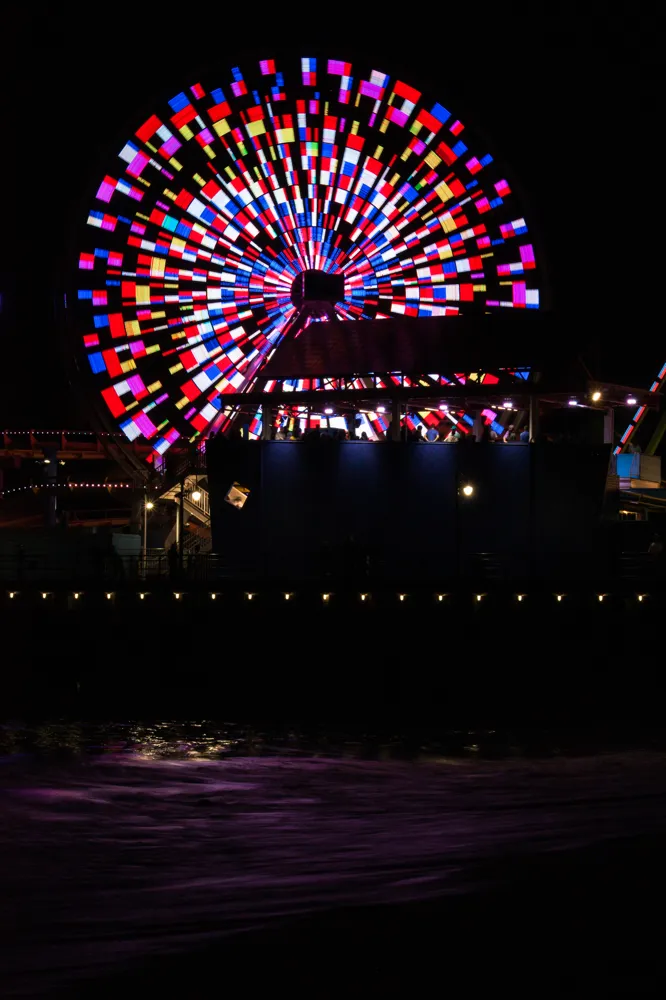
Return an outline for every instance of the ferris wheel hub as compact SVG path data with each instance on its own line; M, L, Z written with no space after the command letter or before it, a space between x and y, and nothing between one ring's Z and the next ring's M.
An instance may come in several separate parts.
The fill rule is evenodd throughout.
M344 283L344 275L327 273L323 271L313 269L303 271L297 275L292 284L291 293L291 302L299 309L305 306L313 307L320 303L333 307L338 303L343 303L345 294Z

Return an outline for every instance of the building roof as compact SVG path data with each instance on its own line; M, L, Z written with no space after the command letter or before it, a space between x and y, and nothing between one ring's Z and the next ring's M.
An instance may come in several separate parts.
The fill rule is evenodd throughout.
M489 371L502 368L541 368L553 350L555 335L552 314L535 312L517 313L511 310L509 314L487 314L428 318L401 317L383 320L360 320L312 323L294 339L287 338L261 372L267 379L287 379L387 372L430 372L443 374L452 372Z

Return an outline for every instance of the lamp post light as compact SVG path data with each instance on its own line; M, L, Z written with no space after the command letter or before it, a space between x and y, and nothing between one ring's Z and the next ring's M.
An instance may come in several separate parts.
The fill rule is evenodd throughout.
M463 554L462 533L463 523L465 519L461 506L461 496L463 501L462 507L467 506L466 501L471 501L475 494L475 486L464 476L458 471L455 498L455 566L456 576L460 578L462 571Z
M148 511L154 509L154 504L152 501L144 499L144 506L143 531L142 549L143 571L145 576L147 549L147 519Z

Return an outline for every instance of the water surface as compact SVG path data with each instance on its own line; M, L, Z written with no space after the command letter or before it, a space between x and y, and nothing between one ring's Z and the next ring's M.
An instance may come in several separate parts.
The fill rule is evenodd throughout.
M152 956L191 950L235 931L266 926L282 918L345 906L387 905L485 891L514 859L566 852L623 838L666 832L666 753L654 748L586 753L545 742L543 755L528 756L506 743L499 747L492 733L457 733L444 740L406 743L390 737L301 736L206 723L90 726L63 723L32 727L13 724L3 728L0 914L3 930L5 996L45 996L49 989L124 968Z

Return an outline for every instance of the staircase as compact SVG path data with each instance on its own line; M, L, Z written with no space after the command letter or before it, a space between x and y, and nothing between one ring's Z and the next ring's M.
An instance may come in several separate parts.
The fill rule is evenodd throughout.
M181 489L183 494L182 498L184 511L191 517L195 518L205 527L210 528L210 517L209 494L203 483L207 481L205 476L197 474L189 474L185 477L184 484L180 481L171 486L159 495L161 500L171 500L177 504L181 503ZM199 498L194 500L191 494L199 492Z
M211 534L210 500L207 488L207 477L205 471L190 471L192 467L189 458L178 469L174 469L168 481L169 485L164 484L159 496L160 500L173 502L177 507L182 501L183 509L183 525L186 533L183 539L183 548L185 552L191 551L210 552L212 547ZM177 528L177 515L172 528L165 541L165 548L169 548L175 539ZM198 494L195 500L193 494Z

